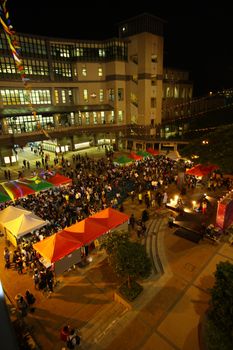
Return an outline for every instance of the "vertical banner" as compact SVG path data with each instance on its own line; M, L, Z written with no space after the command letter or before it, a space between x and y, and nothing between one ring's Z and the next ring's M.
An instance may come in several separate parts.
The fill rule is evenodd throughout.
M217 214L216 219L216 225L220 227L222 229L224 229L225 223L225 219L226 205L220 202L218 202Z

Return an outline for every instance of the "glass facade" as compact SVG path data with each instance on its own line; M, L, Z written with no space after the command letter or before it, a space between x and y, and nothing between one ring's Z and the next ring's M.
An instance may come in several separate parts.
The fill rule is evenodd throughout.
M30 90L30 91L18 89L1 89L0 92L0 102L4 105L22 105L29 104L29 100L28 93L30 96L30 100L32 104L51 104L51 94L50 90L41 89L37 90Z
M26 132L32 132L38 130L38 126L39 126L44 129L50 129L53 125L54 127L53 120L53 116L48 116L36 115L35 118L32 114L27 116L20 116L8 118L6 120L6 125L10 134Z

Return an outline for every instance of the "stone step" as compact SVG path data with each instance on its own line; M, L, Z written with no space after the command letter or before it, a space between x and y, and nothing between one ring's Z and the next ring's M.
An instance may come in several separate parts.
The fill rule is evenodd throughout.
M87 323L80 331L81 332L82 346L83 349L94 349L98 348L98 344L103 341L104 338L108 336L109 332L112 332L114 328L119 322L122 317L127 313L127 309L121 304L116 302L112 302L102 308L91 320L92 321Z

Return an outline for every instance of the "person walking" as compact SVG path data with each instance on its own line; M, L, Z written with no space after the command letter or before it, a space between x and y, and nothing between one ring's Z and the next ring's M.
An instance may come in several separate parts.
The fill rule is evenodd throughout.
M26 290L25 294L25 298L28 305L30 311L33 312L35 311L35 308L31 306L35 303L36 299L34 295L28 290Z

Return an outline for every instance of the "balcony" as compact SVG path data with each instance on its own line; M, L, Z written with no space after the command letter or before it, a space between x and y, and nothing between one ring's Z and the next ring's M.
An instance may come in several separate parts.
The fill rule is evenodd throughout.
M52 138L50 139L60 138L64 136L70 137L74 135L81 135L85 133L88 134L94 134L106 132L114 132L123 131L127 129L127 125L123 124L120 125L112 123L106 123L104 124L89 125L81 126L77 125L67 126L66 127L62 126L55 127L48 130L40 129L35 131L18 133L11 134L5 133L0 134L0 146L6 145L12 145L17 144L23 146L29 142L42 141L42 140Z

